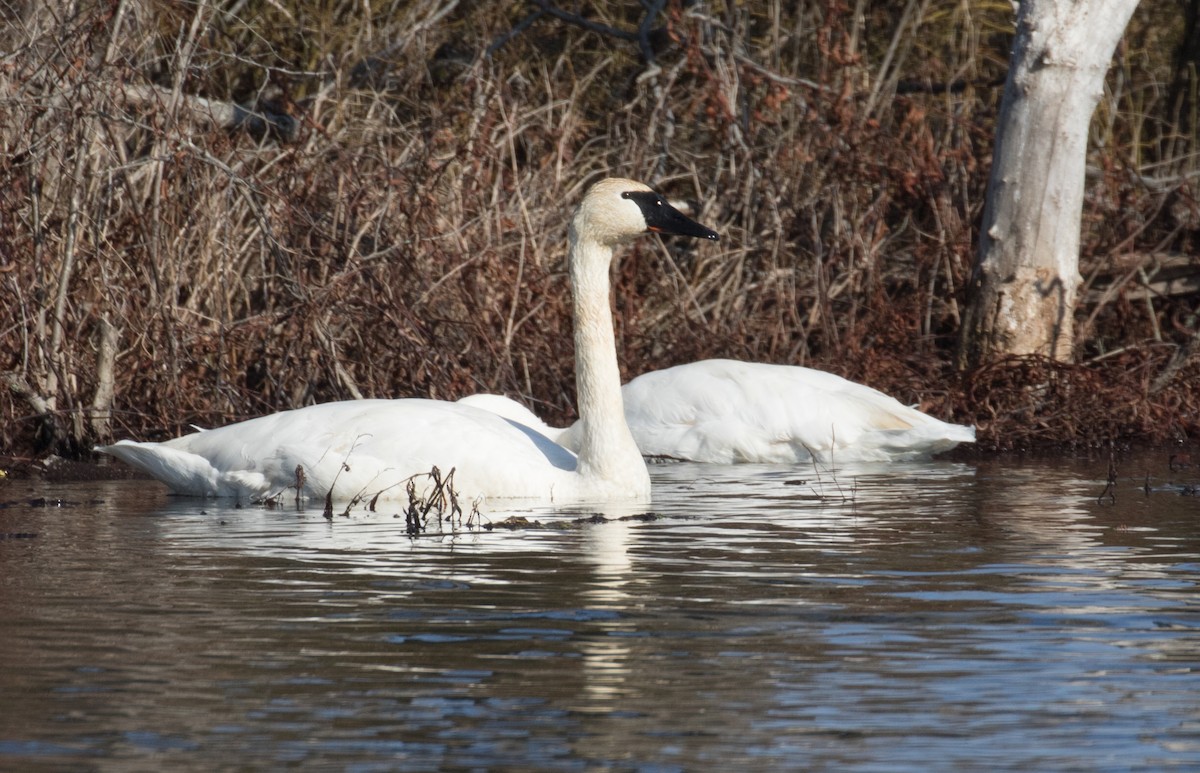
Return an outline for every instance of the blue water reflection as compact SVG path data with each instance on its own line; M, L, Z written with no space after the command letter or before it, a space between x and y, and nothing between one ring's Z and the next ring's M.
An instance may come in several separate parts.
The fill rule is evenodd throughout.
M1098 504L1108 462L867 465L837 469L676 465L656 467L653 513L521 513L534 523L518 530L453 528L412 540L394 512L324 520L319 511L269 510L171 498L154 485L129 482L35 487L15 482L2 491L0 557L3 568L0 768L215 770L293 766L357 770L519 769L524 770L1112 770L1200 768L1197 583L1200 578L1200 500L1167 487L1145 494L1143 475L1169 476L1162 460L1134 460L1113 504ZM36 496L65 500L60 507L29 506Z

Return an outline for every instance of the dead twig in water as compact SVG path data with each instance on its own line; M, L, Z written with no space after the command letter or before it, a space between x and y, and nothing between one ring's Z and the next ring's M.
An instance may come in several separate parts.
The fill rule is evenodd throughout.
M844 502L848 501L852 502L856 500L857 482L854 478L854 484L849 497L846 493L837 477L835 472L834 449L836 445L836 437L835 434L830 449L830 457L829 466L825 469L839 495L839 499ZM818 456L812 449L805 445L805 450L809 453L815 476L818 483L823 483L821 467ZM819 500L835 499L818 491L810 485L810 488ZM808 484L807 479L798 483ZM789 481L785 484L797 485Z
M461 522L463 514L453 483L456 468L451 468L450 472L443 478L439 469L435 464L427 475L433 482L433 488L423 497L416 495L415 475L407 483L408 504L405 510L406 532L409 536L415 536L427 530L429 513L436 508L438 526L441 526L444 520ZM478 512L474 504L468 521L473 521ZM449 515L443 515L449 509Z
M295 499L295 504L299 509L301 502L301 494L307 478L303 466L298 464L295 469L295 488L296 492Z
M1108 469L1106 486L1097 499L1098 504L1105 504L1106 496L1108 500L1107 504L1115 504L1115 488L1117 480L1117 473L1114 459L1110 452L1109 466Z

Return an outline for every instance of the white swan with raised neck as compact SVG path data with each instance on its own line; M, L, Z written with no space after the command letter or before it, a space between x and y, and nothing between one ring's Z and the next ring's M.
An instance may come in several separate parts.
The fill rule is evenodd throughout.
M649 502L650 480L643 460L625 422L611 313L609 271L616 247L648 231L717 240L717 234L683 215L643 183L610 177L589 188L570 222L568 259L572 294L579 421L577 454L566 450L534 429L470 405L423 399L341 401L286 411L157 443L125 441L96 448L142 469L180 494L261 499L283 494L296 487L306 497L340 502L384 498L406 499L406 481L412 478L420 492L429 485L428 473L434 465L445 475L454 470L454 488L465 501L519 500L540 503Z

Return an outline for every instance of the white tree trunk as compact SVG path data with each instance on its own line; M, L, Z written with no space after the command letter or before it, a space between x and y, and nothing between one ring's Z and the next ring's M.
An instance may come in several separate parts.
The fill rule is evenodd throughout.
M968 308L964 319L960 364L969 368L1005 354L1039 354L1058 359L1071 359L1073 346L1073 317L1080 280L1078 258L1089 123L1102 94L1104 78L1116 47L1137 4L1137 0L1023 0L1017 13L1017 31L1000 111L995 148Z

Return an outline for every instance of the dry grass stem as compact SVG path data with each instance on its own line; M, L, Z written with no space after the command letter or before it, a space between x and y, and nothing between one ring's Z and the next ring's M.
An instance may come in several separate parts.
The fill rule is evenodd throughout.
M207 1L7 2L0 32L0 394L0 446L12 455L82 454L108 436L154 439L323 400L416 396L452 399L480 390L520 395L556 424L573 420L574 385L564 247L568 214L588 184L608 174L646 179L723 234L719 246L642 240L613 271L618 343L624 375L713 356L817 366L872 385L946 420L977 424L983 450L1193 439L1200 433L1200 265L1199 154L1195 35L1166 0L1145 1L1127 35L1094 123L1083 237L1079 365L1020 359L959 374L952 363L1013 24L1008 2L874 4L816 0L789 3L594 2L582 7L550 1L218 4Z

